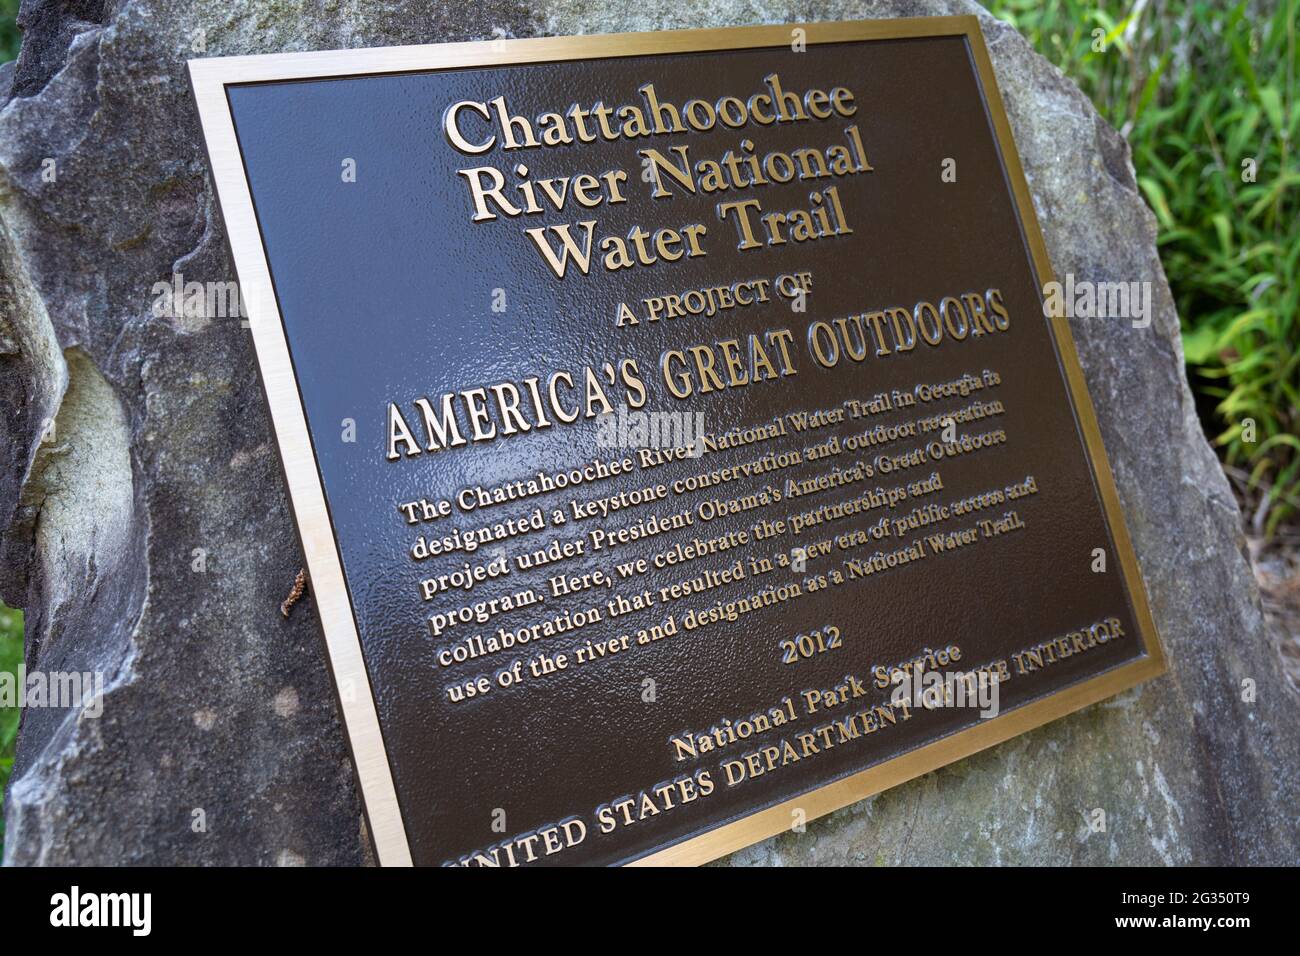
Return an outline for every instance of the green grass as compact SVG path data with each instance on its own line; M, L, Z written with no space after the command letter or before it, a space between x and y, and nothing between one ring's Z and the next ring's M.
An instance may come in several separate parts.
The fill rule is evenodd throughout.
M0 671L15 674L23 659L23 622L21 612L9 609L0 603ZM13 764L15 743L19 719L19 709L15 706L0 706L0 852L3 852L4 827L3 812L3 796Z
M1184 348L1207 426L1230 469L1240 469L1258 499L1253 508L1258 529L1268 534L1300 513L1300 282L1300 168L1296 147L1300 118L1296 105L1298 0L1231 4L1201 0L1154 0L1134 14L1135 3L1092 0L986 0L990 11L1010 22L1087 93L1105 118L1129 139L1139 185L1159 221L1159 249L1183 325ZM1255 166L1255 182L1242 175L1247 161Z

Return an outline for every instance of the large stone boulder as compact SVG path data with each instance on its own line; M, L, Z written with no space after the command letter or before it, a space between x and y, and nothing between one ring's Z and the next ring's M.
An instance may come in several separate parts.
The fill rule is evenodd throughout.
M24 44L18 63L0 68L0 581L4 601L26 609L28 668L104 672L108 685L102 718L53 709L26 712L6 803L5 863L355 864L368 861L359 805L308 596L285 619L279 609L302 563L270 438L249 335L238 319L154 317L155 282L233 279L183 65L199 43L212 56L533 35L628 31L845 18L979 13L1055 269L1081 279L1152 282L1156 312L1149 328L1077 319L1073 328L1171 669L1161 679L731 857L732 864L807 863L1295 863L1300 860L1300 698L1286 683L1265 630L1232 496L1200 429L1183 371L1178 321L1155 248L1155 222L1138 195L1125 141L1099 118L1084 96L1011 29L964 0L829 0L815 4L717 0L704 4L396 0L338 7L290 0L125 0L113 2L23 2ZM1088 826L1096 808L1107 811L1104 832Z

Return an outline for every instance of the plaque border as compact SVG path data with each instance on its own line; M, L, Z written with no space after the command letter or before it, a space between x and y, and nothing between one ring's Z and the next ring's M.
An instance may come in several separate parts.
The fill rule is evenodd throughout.
M804 23L564 37L553 37L194 59L187 64L221 216L225 224L297 528L306 561L340 709L363 800L370 835L380 865L412 865L412 858L342 567L226 93L227 85L604 58L788 47L793 26L805 29L807 44L956 36L965 37L1040 289L1055 278L977 16L961 16ZM1163 674L1166 663L1068 322L1055 316L1048 321L1134 614L1143 656L866 769L631 860L630 865L700 865L785 831L796 807L811 820L970 755Z

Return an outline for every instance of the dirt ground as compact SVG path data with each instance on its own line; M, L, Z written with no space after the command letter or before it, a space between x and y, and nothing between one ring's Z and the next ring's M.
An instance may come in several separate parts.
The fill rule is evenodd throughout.
M1300 529L1280 529L1271 541L1265 542L1261 539L1247 536L1256 578L1261 591L1264 610L1283 661L1286 672L1293 686L1300 690Z

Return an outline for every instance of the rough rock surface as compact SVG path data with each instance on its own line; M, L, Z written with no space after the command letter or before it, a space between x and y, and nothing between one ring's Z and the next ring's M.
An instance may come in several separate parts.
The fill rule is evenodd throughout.
M216 4L194 0L23 2L23 55L0 73L0 596L27 611L29 668L104 671L109 685L103 718L47 710L27 712L7 801L5 863L353 864L368 861L356 795L308 598L285 620L278 610L301 563L256 381L250 337L237 319L155 319L152 286L178 273L201 282L233 279L183 69L200 41L214 55L539 35L980 12L965 0L801 2L722 0L693 4L245 0ZM1073 327L1172 668L1168 676L733 857L730 863L1295 863L1300 861L1300 703L1267 639L1232 496L1199 429L1182 368L1177 318L1154 247L1155 224L1136 191L1125 142L1097 117L1085 98L1011 29L983 14L983 26L1056 270L1083 279L1153 282L1157 314L1147 330L1081 319ZM1105 809L1106 831L1092 832L1087 814ZM1256 685L1254 703L1242 701L1244 679Z

